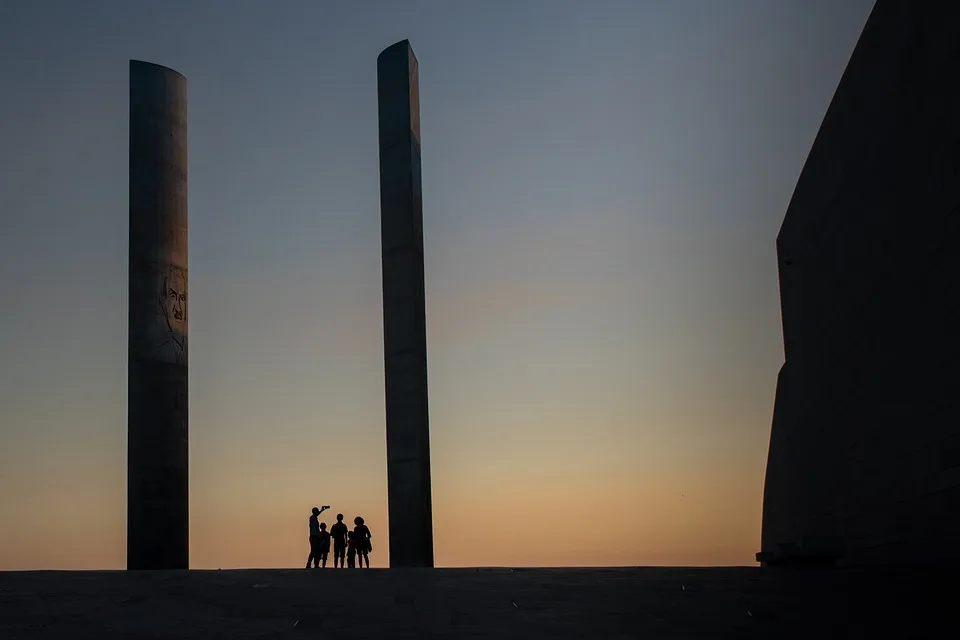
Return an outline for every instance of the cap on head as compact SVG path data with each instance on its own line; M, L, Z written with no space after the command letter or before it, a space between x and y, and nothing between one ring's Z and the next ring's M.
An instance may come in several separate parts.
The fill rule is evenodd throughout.
M344 514L336 514L338 515L336 517L338 521L342 521L344 516L342 515Z

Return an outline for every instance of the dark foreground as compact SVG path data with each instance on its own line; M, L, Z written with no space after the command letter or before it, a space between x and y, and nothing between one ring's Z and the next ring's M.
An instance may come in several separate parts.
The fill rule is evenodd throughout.
M135 573L117 572L42 572L0 573L0 639L13 640L32 638L205 638L388 638L521 638L528 640L543 638L758 638L958 637L956 623L937 615L935 602L953 605L946 594L956 586L945 576L821 569L791 570L750 568L629 568L621 569L254 570Z

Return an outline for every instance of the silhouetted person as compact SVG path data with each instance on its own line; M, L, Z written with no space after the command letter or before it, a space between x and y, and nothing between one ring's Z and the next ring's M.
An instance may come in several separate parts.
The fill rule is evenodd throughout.
M331 527L330 532L333 542L334 557L335 567L343 568L347 545L348 529L347 525L343 523L343 514L337 514L337 522Z
M353 539L358 561L361 568L365 566L369 569L369 559L368 554L372 549L372 545L370 541L372 536L368 527L366 526L362 517L358 516L354 519L355 527L353 534Z
M330 533L326 529L326 523L320 523L320 531L319 540L322 568L326 567L327 560L330 549L331 537Z
M317 517L322 513L321 509L314 507L309 518L309 531L310 553L308 557L306 568L310 568L313 561L314 567L318 567L321 559L321 548L322 530ZM325 554L323 560L325 561Z
M348 533L347 562L348 568L356 568L356 562L357 548L355 531L351 530Z

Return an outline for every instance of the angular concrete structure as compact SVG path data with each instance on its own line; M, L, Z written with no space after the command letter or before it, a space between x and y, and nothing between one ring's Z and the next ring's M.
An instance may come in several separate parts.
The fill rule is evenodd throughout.
M188 425L187 164L186 79L171 69L149 63L130 61L129 222L128 447L127 569L189 569L188 484Z
M785 360L778 379L764 493L761 551L757 559L765 564L835 563L851 565L886 564L960 564L960 396L957 364L960 354L960 264L957 260L960 218L960 8L950 3L919 3L878 0L842 78L802 172L777 239Z
M390 562L391 567L433 567L433 546L431 482L427 380L425 297L422 222L418 63L407 40L385 49L378 57L379 138L386 420Z

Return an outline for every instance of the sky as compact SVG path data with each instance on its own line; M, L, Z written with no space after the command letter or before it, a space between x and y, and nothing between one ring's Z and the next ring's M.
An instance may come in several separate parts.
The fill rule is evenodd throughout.
M376 60L381 49L408 38L419 60L434 538L436 566L752 565L759 546L763 481L776 377L783 360L774 241L807 153L872 5L868 0L600 0L372 1L34 0L0 8L0 300L0 569L119 569L125 567L128 188L128 60L139 59L171 67L187 77L189 133L190 529L191 568L300 567L306 559L309 509L320 503L365 519L373 534L372 566L388 566Z

